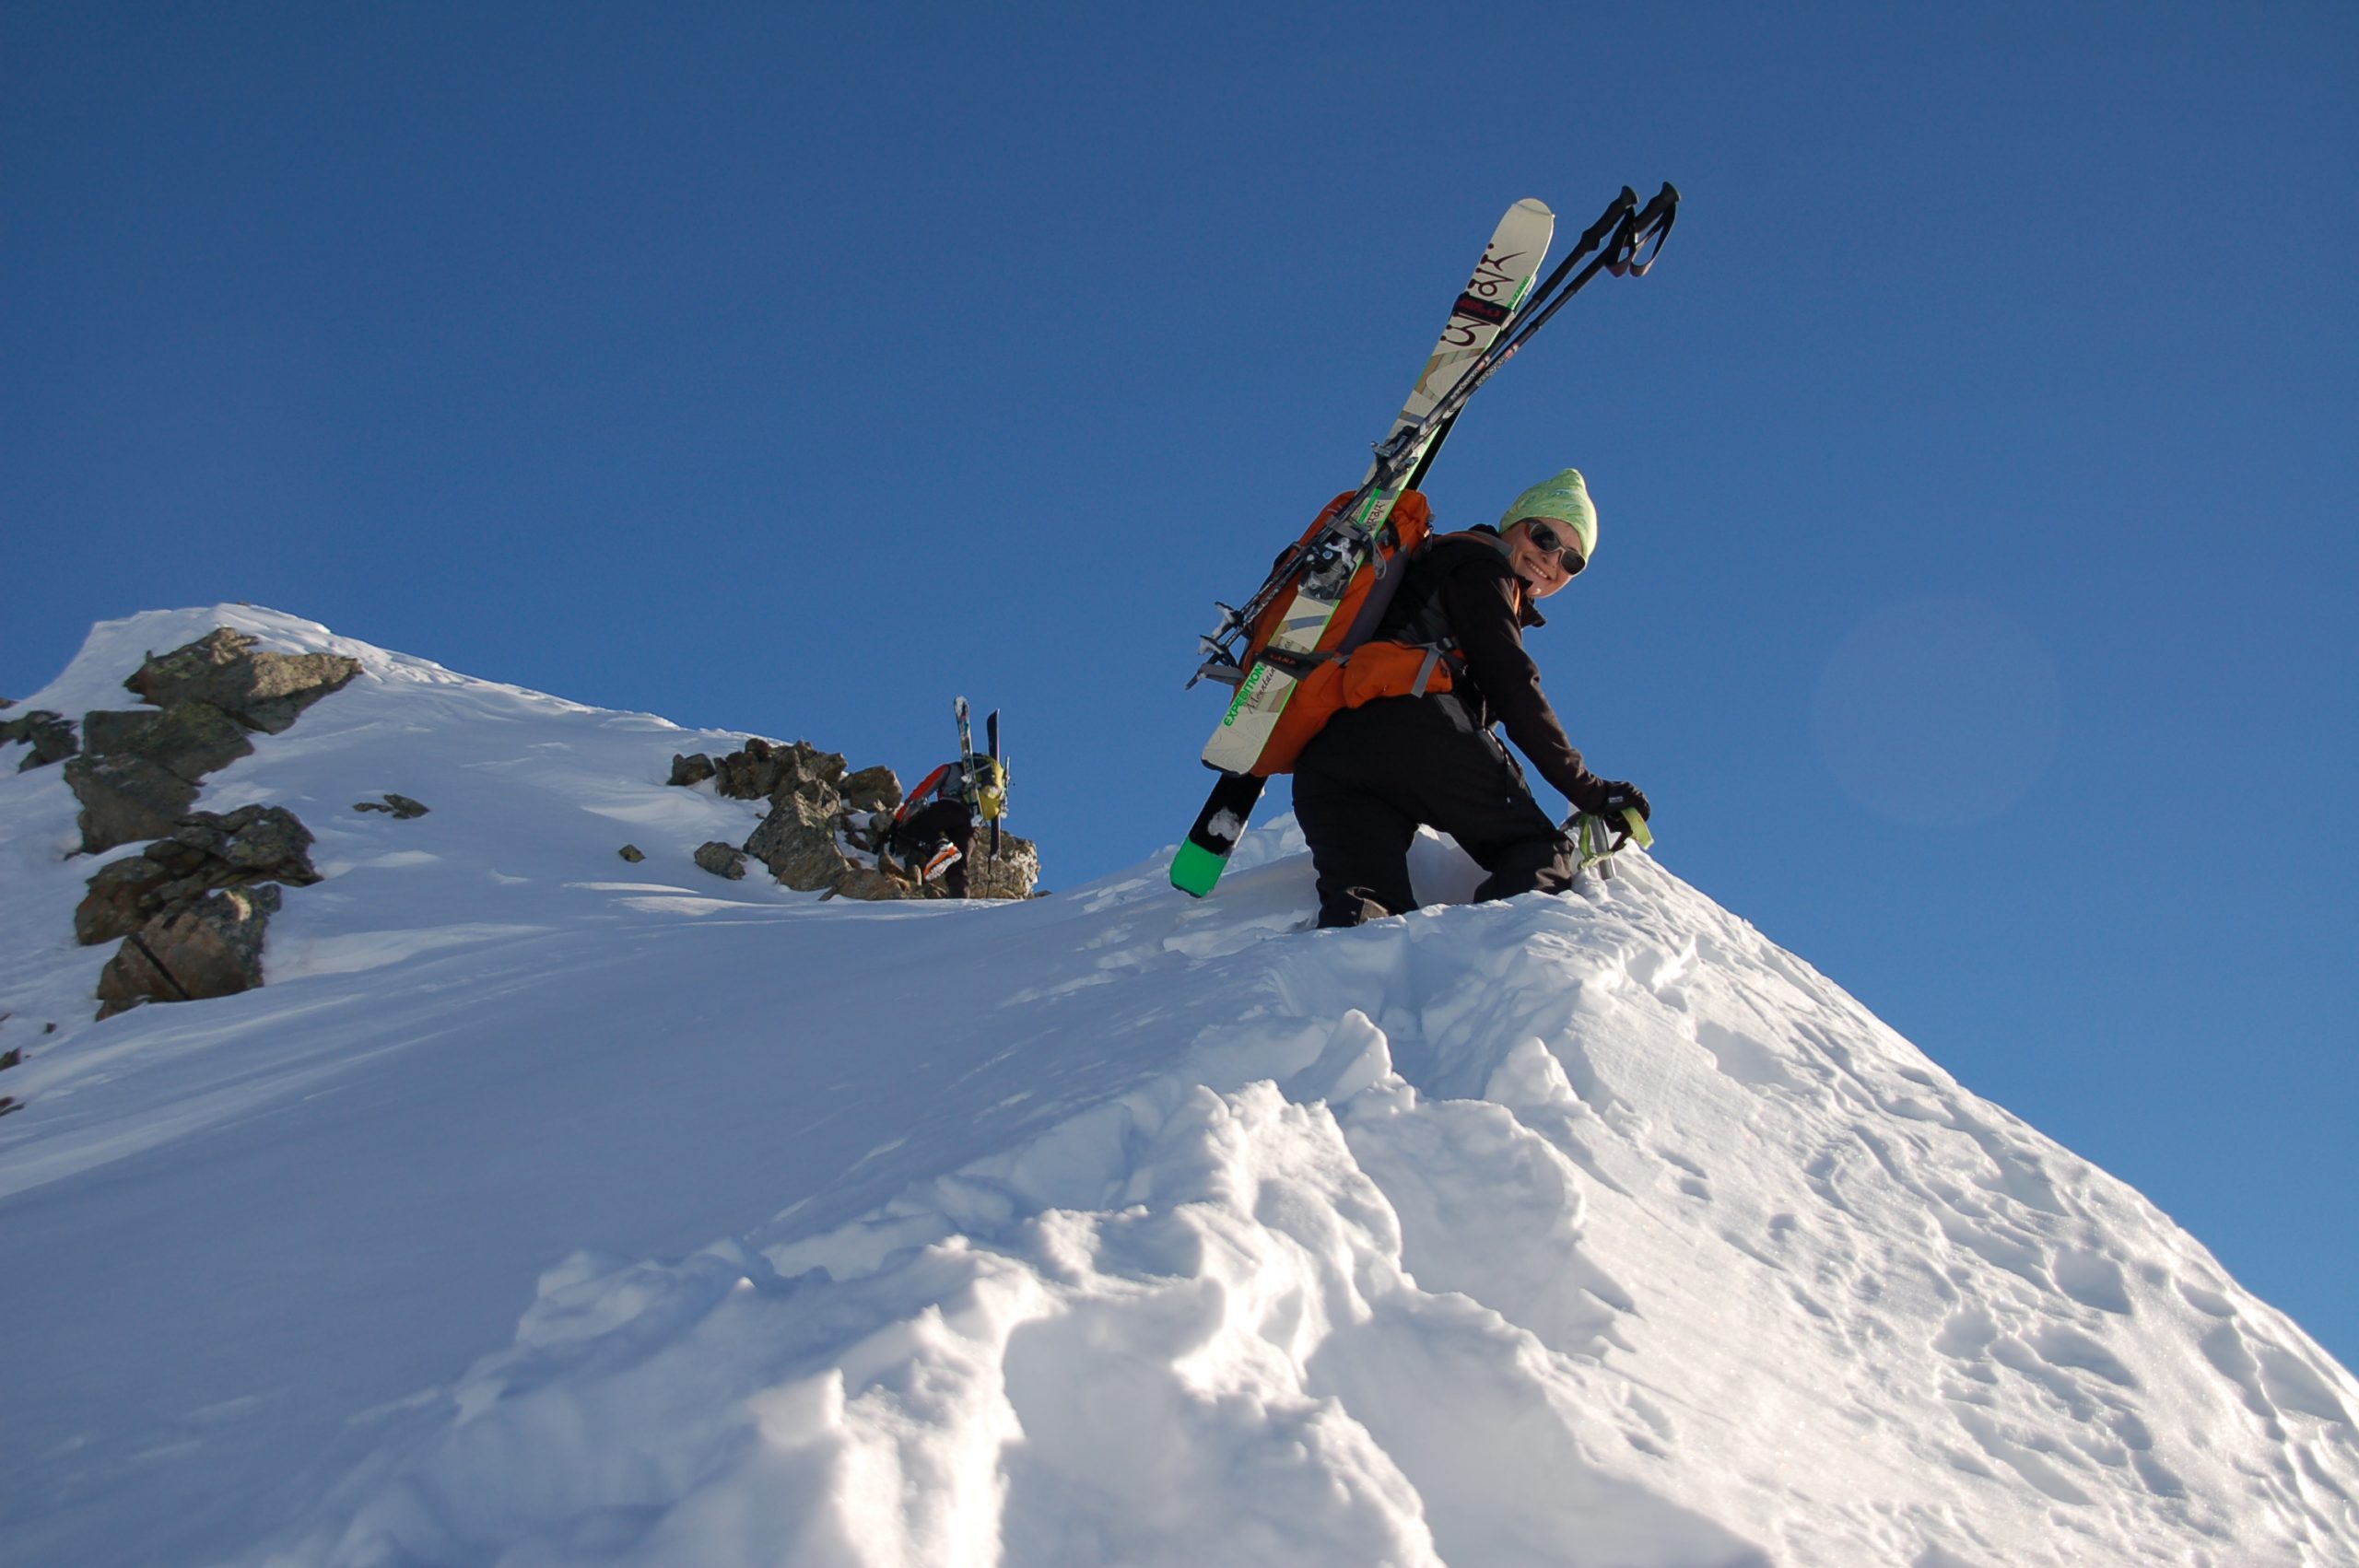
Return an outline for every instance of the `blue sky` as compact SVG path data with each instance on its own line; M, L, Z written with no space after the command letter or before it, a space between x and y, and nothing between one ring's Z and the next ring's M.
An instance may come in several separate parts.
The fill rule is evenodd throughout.
M1195 633L1366 461L1497 214L1537 195L1576 230L1623 184L1682 186L1681 228L1653 276L1598 283L1481 394L1427 486L1445 525L1485 521L1533 479L1579 463L1603 514L1600 556L1532 640L1576 744L1654 796L1663 860L1846 985L1967 1082L2140 1188L2350 1363L2359 1359L2353 866L2354 283L2359 228L2359 13L2334 5L1977 6L1011 7L11 7L0 24L0 525L7 570L0 691L18 696L56 673L94 618L245 598L473 673L680 720L794 737L920 773L948 747L952 694L1007 710L1018 827L1042 840L1053 886L1133 862L1182 832L1206 782L1194 761L1218 697L1182 690Z

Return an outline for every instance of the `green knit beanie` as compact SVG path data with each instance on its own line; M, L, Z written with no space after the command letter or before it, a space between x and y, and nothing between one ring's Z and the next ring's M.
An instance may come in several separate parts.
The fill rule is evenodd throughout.
M1520 494L1504 514L1499 524L1501 531L1527 518L1542 518L1556 523L1579 538L1581 556L1586 559L1594 556L1599 529L1597 514L1579 470L1569 468Z

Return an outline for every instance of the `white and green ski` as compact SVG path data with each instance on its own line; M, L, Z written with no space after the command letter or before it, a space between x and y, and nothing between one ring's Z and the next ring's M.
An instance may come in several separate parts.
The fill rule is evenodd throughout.
M1361 483L1362 495L1334 524L1339 549L1326 569L1304 574L1281 629L1269 645L1285 651L1316 649L1367 546L1385 524L1401 495L1412 486L1447 432L1448 424L1425 428L1426 418L1504 331L1529 294L1554 234L1555 216L1543 203L1525 198L1505 214L1452 310L1434 349ZM1214 887L1265 782L1251 772L1295 688L1297 680L1272 661L1256 661L1247 668L1223 720L1203 753L1203 760L1222 774L1174 860L1173 885L1201 897ZM1250 614L1231 613L1230 625L1250 622Z
M1356 541L1371 540L1381 530L1438 432L1428 433L1405 450L1395 450L1398 438L1418 427L1509 321L1536 277L1554 233L1555 215L1536 199L1519 201L1503 217L1465 289L1459 296L1435 347L1361 483L1367 493L1335 525ZM1297 682L1275 661L1252 665L1202 755L1208 766L1242 774L1253 769ZM1358 559L1353 559L1342 570L1307 574L1271 647L1285 651L1308 651L1317 647Z

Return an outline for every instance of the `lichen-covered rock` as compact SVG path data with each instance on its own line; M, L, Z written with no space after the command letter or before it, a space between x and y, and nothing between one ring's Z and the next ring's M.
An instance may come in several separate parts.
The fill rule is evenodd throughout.
M825 891L835 887L851 863L841 851L837 839L837 806L832 799L822 802L802 792L790 791L777 802L745 843L745 851L764 864L782 885L800 891Z
M837 796L847 769L841 755L822 752L804 740L781 746L757 738L749 738L744 748L716 762L716 791L732 799L776 801L790 792L829 802Z
M847 863L830 892L834 895L870 901L888 901L925 896L915 883L856 863Z
M263 955L267 922L279 907L282 893L274 884L213 894L189 906L157 916L130 936L102 972L96 995L101 1005L97 1016L102 1020L144 1002L194 1000L237 994L263 984Z
M255 650L255 638L220 626L202 639L160 656L151 655L123 685L146 700L164 708L189 702L206 703L232 716L245 727L271 733L284 732L306 707L340 689L363 672L358 660L333 654L283 654Z
M896 809L903 801L903 790L898 777L890 767L877 765L851 774L842 780L840 793L845 808L858 813Z
M968 896L977 898L1016 899L1029 897L1040 876L1040 863L1036 842L1003 831L999 855L992 855L988 825L979 828L968 865Z
M694 860L701 868L716 875L734 880L742 879L746 873L746 855L743 850L721 841L708 841L694 852Z
M18 766L19 773L62 761L77 754L80 748L74 725L61 714L46 710L34 710L0 723L0 743L29 743L32 749Z
M291 812L277 806L248 805L229 813L194 813L184 815L139 854L111 862L88 879L87 895L75 912L76 936L84 945L94 945L136 930L150 921L217 890L271 883L307 886L322 879L308 857L313 837Z

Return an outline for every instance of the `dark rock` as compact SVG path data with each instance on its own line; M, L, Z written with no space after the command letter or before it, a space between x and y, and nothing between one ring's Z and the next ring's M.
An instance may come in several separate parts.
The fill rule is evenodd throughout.
M628 862L636 864L644 861L646 855L634 845L627 844L618 851L619 857Z
M870 813L897 808L903 800L903 789L893 769L878 766L853 772L843 779L840 791L844 807L850 811Z
M161 656L151 655L123 685L147 701L167 708L187 702L203 702L223 710L247 728L275 733L285 731L306 707L346 685L363 670L358 660L329 654L292 655L254 651L256 638L221 626L204 638Z
M86 714L81 731L85 755L92 756L138 755L191 782L252 752L244 730L228 713L208 704L189 701L161 712L96 710Z
M186 907L158 915L128 938L102 972L97 992L101 1020L145 1002L202 1000L239 993L263 984L262 957L268 918L279 908L282 893L275 884L216 893Z
M145 855L132 855L108 864L88 880L88 893L74 913L76 938L83 946L95 945L127 935L142 927L156 907L148 897L175 878L170 871Z
M80 748L73 724L59 714L45 710L33 710L0 724L0 743L29 743L33 749L18 765L19 772L59 762L76 755Z
M85 853L98 853L125 843L163 836L194 802L202 776L252 751L244 732L226 713L205 703L191 702L158 714L100 710L85 716L85 753L66 763L65 778L83 807L79 819Z
M708 841L695 851L694 860L698 866L714 874L733 880L742 879L746 873L746 857L744 851L721 841Z
M716 775L716 766L710 755L699 753L687 755L675 754L673 758L671 775L667 781L671 786L691 787Z
M88 750L92 755L107 755L133 750L128 742L160 716L155 709L135 710L91 710L84 715L84 728L91 742Z
M372 812L388 813L399 820L411 820L428 813L429 808L409 797L387 791L381 802L356 802L353 809L358 812Z
M220 627L206 638L161 657L150 656L124 685L160 708L158 712L100 710L85 715L81 739L85 754L68 765L65 778L80 802L84 852L98 853L137 839L161 837L194 802L203 776L252 752L246 731L283 731L302 708L345 685L361 671L357 661L337 656L252 652L254 638Z
M228 843L215 849L208 841L207 848L241 874L257 880L264 878L292 885L309 885L323 879L308 859L314 838L291 811L276 806L249 805L217 817L208 813L194 813L194 822L228 835Z
M94 945L129 933L217 890L274 883L305 886L322 880L308 858L313 837L295 815L280 806L248 805L229 813L193 813L182 817L141 853L111 862L88 880L88 891L75 913L76 934L83 945Z
M84 852L96 853L138 840L161 837L195 802L198 786L135 754L96 758L79 755L66 762L65 778L83 808L77 817Z

